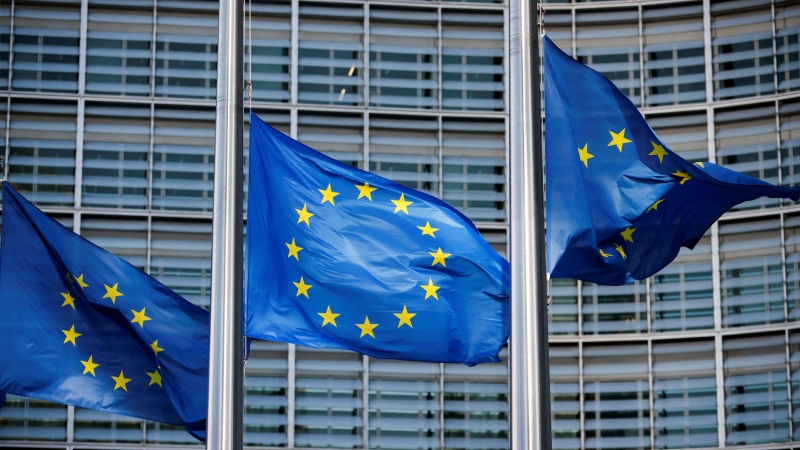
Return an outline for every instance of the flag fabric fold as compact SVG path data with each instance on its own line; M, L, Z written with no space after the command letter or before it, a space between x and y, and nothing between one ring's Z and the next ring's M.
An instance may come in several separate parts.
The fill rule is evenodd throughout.
M483 239L473 224L453 207L432 196L338 162L276 131L251 113L250 132L250 171L246 275L245 334L252 338L282 341L313 347L348 349L375 357L434 362L462 362L469 365L495 361L509 334L509 264Z
M41 399L155 421L185 426L194 436L204 436L207 410L209 325L209 314L122 259L98 247L64 227L28 202L8 184L3 183L2 246L0 250L0 360L0 392Z
M708 162L690 163L673 152L652 130L633 103L607 78L563 53L545 35L544 42L547 196L547 264L551 278L573 278L608 285L617 285L649 277L668 265L677 255L681 246L692 249L710 226L726 211L738 204L761 197L799 199L800 187L779 187Z

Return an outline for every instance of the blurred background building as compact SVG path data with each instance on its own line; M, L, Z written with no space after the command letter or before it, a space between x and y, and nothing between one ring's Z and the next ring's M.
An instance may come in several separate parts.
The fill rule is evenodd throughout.
M0 126L8 180L23 194L69 228L121 256L197 304L209 306L217 24L217 2L200 0L1 0L0 5ZM683 251L672 265L648 280L617 288L565 280L551 280L550 332L554 449L626 449L704 447L793 448L800 432L800 344L800 204L765 199L738 206L713 227L693 252ZM505 255L507 228L506 195L508 6L503 0L252 0L247 21L245 80L252 68L252 108L280 130L340 160L445 199L475 221L489 242ZM783 0L635 0L601 2L547 2L546 33L566 52L610 77L642 110L665 143L691 161L712 161L777 184L796 184L800 176L800 2ZM408 449L507 449L508 395L506 363L473 367L377 360L351 353L256 342L246 367L245 442L247 446ZM195 440L176 427L12 396L0 411L0 448L106 449L199 447Z

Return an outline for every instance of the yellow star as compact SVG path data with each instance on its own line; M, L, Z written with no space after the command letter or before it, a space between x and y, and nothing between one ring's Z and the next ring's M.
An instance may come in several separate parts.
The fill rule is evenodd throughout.
M310 218L315 215L314 214L307 211L307 206L305 203L302 210L298 209L296 209L296 211L299 215L297 223L305 222L307 226L311 227L310 226L309 218Z
M162 377L158 370L156 370L152 373L146 372L146 374L150 377L150 381L148 385L149 386L155 384L163 388L162 381Z
M609 131L612 137L612 139L608 146L617 146L618 150L622 153L622 148L624 144L633 142L625 137L625 133L626 129L624 128L618 133L614 133L613 131Z
M627 258L623 248L622 246L618 245L615 242L615 248L620 254L623 258L624 259L626 259Z
M290 245L290 243L285 243L289 250L289 255L288 253L287 257L291 257L294 256L299 262L299 254L298 256L299 251L303 250L303 248L296 245L294 237Z
M609 254L608 254L601 249L599 249L600 255L605 258L611 257L613 255Z
M151 344L150 345L153 350L155 354L157 354L163 351L164 351L164 349L159 347L158 342L158 340L156 340Z
M696 162L695 164L702 168L704 168L704 164L706 163L703 162Z
M328 306L326 312L322 313L316 313L323 318L323 322L322 327L328 324L332 324L335 328L337 325L335 319L341 315L341 314L332 313L330 306Z
M328 188L324 190L322 189L318 189L319 192L323 195L322 204L326 202L330 202L331 204L335 206L334 197L339 195L339 193L337 192L332 191L330 182L327 187Z
M413 328L411 321L412 318L418 314L416 313L409 313L405 304L402 313L393 313L399 320L398 328L405 324L412 328Z
M442 252L442 248L438 248L437 252L429 252L430 255L434 257L434 262L433 260L432 266L435 266L439 262L442 266L446 267L445 259L451 256L451 254Z
M632 234L637 230L634 228L627 227L624 231L619 234L624 238L624 241L634 242L632 238Z
M300 282L293 282L293 283L297 288L297 292L296 297L301 295L301 294L306 296L306 298L309 298L308 290L314 286L305 284L304 279L302 276Z
M150 318L145 315L146 308L144 308L139 312L134 311L136 310L131 310L134 315L134 319L130 322L139 324L142 329L144 326L144 322L149 321L152 319Z
M408 214L408 210L407 207L413 203L413 202L405 200L404 195L402 192L401 195L399 199L397 200L391 200L395 205L396 207L394 211L394 213L401 211L406 212L404 213Z
M661 199L657 201L647 209L646 213L648 213L652 210L657 210L660 203L661 203L665 200Z
M659 158L659 162L663 164L663 157L668 155L667 151L665 150L663 146L651 141L651 142L653 146L653 150L648 154L651 156L656 156Z
M63 343L64 344L68 343L66 342L71 342L75 347L76 345L76 338L82 336L82 334L75 332L75 328L74 323L71 328L68 330L62 330L62 331L65 335L65 339Z
M111 377L116 383L114 389L115 390L121 388L127 392L127 386L126 388L127 383L131 381L131 379L128 379L124 377L124 373L125 372L121 371L118 377L113 376Z
M74 277L74 280L78 283L81 288L85 288L89 286L87 283L85 283L83 279L84 275L82 273L80 276L76 277Z
M585 165L587 169L588 167L588 161L589 159L594 157L594 155L591 155L588 151L588 142L582 149L580 147L578 150L579 154L579 158Z
M91 373L91 375L96 377L95 370L95 369L101 365L98 364L93 362L93 358L90 354L90 356L87 361L79 361L83 364L84 368L83 374Z
M64 301L61 306L64 307L62 306L70 305L74 310L75 308L74 302L75 300L68 291L65 293L61 293L61 294L64 299Z
M421 231L422 229L422 235L429 235L435 238L435 237L434 233L439 230L438 228L434 228L430 226L430 224L427 220L425 226L417 226Z
M438 297L437 292L440 288L439 286L435 286L432 281L432 278L429 278L429 282L428 285L421 285L420 287L424 289L426 291L426 295L424 300L432 296L438 301Z
M684 183L692 178L688 173L680 171L675 171L677 172L670 174L676 177L681 178L680 184L683 185Z
M378 189L376 188L368 186L370 185L366 181L364 185L355 185L356 188L360 191L357 199L362 199L360 198L365 197L372 201L371 193Z
M110 286L104 285L104 286L106 290L106 294L102 297L105 298L110 298L113 304L115 304L117 297L125 295L118 291L118 283L115 283L113 287L108 287Z
M373 331L380 324L370 324L369 320L367 315L364 323L360 324L355 324L361 329L361 333L360 337L362 338L366 335L370 335L371 337L375 338Z

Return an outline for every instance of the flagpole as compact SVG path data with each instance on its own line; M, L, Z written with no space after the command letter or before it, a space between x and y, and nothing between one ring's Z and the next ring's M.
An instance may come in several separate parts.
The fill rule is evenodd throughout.
M243 216L243 0L220 0L218 53L214 185L210 342L209 359L209 393L206 449L211 450L240 450L243 445L243 365L242 308Z
M516 449L552 450L551 438L547 317L547 296L545 270L543 161L541 123L539 57L539 45L536 24L537 0L510 0L510 96L510 138L509 161L510 217L511 300L510 375L510 447Z

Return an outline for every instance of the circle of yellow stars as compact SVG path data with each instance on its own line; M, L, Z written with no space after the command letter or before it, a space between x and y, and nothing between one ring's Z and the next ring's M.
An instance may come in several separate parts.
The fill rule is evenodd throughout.
M77 290L71 292L69 287L60 294L63 300L61 307L70 306L74 311L76 298L72 293L80 291L86 296L85 289L90 287L83 274L77 276L67 273L66 277L71 286L77 284ZM112 305L116 306L117 300L125 295L120 291L119 283L115 283L111 286L103 284L106 291L102 298L110 300ZM94 356L90 354L86 360L79 360L83 367L82 375L90 375L97 378L96 370L102 365L94 360ZM129 384L133 379L126 377L122 369L118 375L109 376L114 382L114 390L121 389L127 393ZM77 331L73 323L69 329L62 330L65 337L63 344L71 344L77 348L78 338L84 335ZM131 310L133 317L130 323L137 324L141 328L145 328L145 323L153 319L146 315L146 308L142 307L141 311ZM148 386L155 384L163 388L163 381L159 366L152 372L145 372L150 378ZM155 355L165 350L159 345L159 341L157 338L150 346Z
M301 208L294 208L297 215L297 224L302 224L311 229L314 215L309 209L309 203L304 203ZM330 305L326 305L326 311L316 313L321 319L321 328L330 325L338 328L337 319L343 314L333 312ZM317 190L322 195L319 206L324 207L327 202L332 206L336 206L336 197L342 193L334 191L332 186L330 182L326 187ZM295 298L302 296L310 300L313 285L307 282L304 276L300 276L299 281L291 281L296 288ZM394 206L393 212L409 215L409 208L415 201L406 199L404 193L400 193L399 198L390 200ZM358 194L356 200L373 201L372 194L379 189L365 182L361 184L355 184ZM408 311L407 305L403 305L402 311L393 314L398 320L398 328L405 326L413 328L412 320L417 314ZM429 277L427 284L418 285L425 291L424 301L432 298L438 302L441 287L434 284L433 278ZM363 322L354 324L360 329L360 338L367 336L375 338L375 330L380 324L371 322L367 315ZM286 258L294 258L298 263L304 248L297 241L297 237L292 237L290 242L285 242L288 252ZM439 265L446 268L446 261L453 254L444 252L442 248L437 246L436 251L427 252L432 258L431 267ZM423 236L429 236L434 239L440 229L431 225L430 221L426 221L424 225L417 226Z
M621 154L626 144L633 142L625 136L626 128L622 128L619 132L609 131L612 140L607 144L607 147L616 147ZM671 155L661 144L651 140L653 150L647 155L658 158L659 164L663 164L664 158ZM587 142L583 147L577 149L579 161L585 166L585 169L589 169L589 160L596 157L589 150L589 145ZM687 172L676 170L672 175L680 185L684 185L688 181L692 179L691 175ZM619 233L622 238L622 244L626 242L634 243L633 234L637 229L628 227ZM612 242L615 251L626 261L627 256L622 245ZM652 211L657 211L659 206L665 199L659 199L644 212L646 214ZM611 258L614 255L599 247L599 253L603 259ZM705 168L705 163L701 162L694 163L701 168Z

